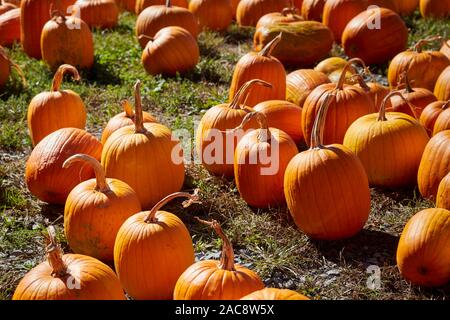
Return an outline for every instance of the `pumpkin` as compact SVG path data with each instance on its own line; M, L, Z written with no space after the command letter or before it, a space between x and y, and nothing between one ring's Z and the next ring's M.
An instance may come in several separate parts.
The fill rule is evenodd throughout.
M295 104L301 107L303 107L305 101L309 94L317 87L323 84L330 83L329 79L324 73L310 69L301 69L292 72L287 75L286 82L286 100Z
M393 0L397 8L397 11L400 15L407 16L411 15L419 6L419 1L421 0Z
M101 141L104 146L109 137L116 131L124 127L129 126L134 124L135 114L129 102L126 99L122 104L124 112L118 114L111 118L104 129L102 133ZM158 121L152 115L147 112L142 112L143 118L143 123L157 123Z
M348 62L348 61L342 58L338 57L331 57L326 59L325 59L318 63L314 69L316 71L321 72L328 76L332 74L337 71L342 71L345 66ZM348 71L355 75L356 71L352 68Z
M159 30L153 38L140 35L141 38L145 37L150 40L143 51L141 59L145 69L151 75L161 74L170 75L176 75L177 72L182 73L193 69L197 64L200 58L199 48L196 40L189 31L177 26L170 26Z
M8 81L10 77L11 73L11 69L14 69L18 73L21 78L24 85L26 85L26 81L22 71L20 67L10 59L5 50L0 46L0 89L4 87Z
M436 197L438 187L440 182L450 170L450 148L448 147L450 144L450 130L447 130L440 132L431 138L424 151L419 168L418 175L418 185L421 195L425 198L435 199Z
M5 2L8 3L15 5L17 7L21 6L20 5L21 0L3 0L4 4Z
M208 260L200 261L192 265L183 272L177 281L173 295L174 300L238 300L250 293L264 288L264 284L256 273L240 265L234 263L234 254L232 245L217 221L208 222L196 218L201 222L213 228L222 240L222 253L220 261L212 260Z
M94 51L93 36L87 24L82 20L76 17L66 17L57 11L53 11L51 19L44 26L42 30L41 44L42 58L49 66L51 70L56 70L62 64L69 64L81 69L85 68L87 69L91 68L94 62ZM74 25L78 25L80 28L73 28Z
M420 122L428 132L429 136L432 136L434 127L436 120L441 113L447 108L450 106L450 100L446 102L444 101L438 101L430 103L423 111L420 117Z
M44 26L50 18L49 13L51 9L57 10L61 10L61 12L66 12L67 8L75 2L75 0L23 0L20 5L21 9L21 17L20 21L21 27L21 42L24 52L29 56L33 58L40 59L41 57L41 34Z
M276 12L281 12L285 8L290 6L290 0L241 0L237 8L236 17L237 22L239 26L256 26L256 25L260 18L269 13Z
M48 229L46 252L47 256L46 260L35 267L26 274L21 280L16 288L12 300L125 300L125 296L118 278L110 267L98 260L88 256L77 254L63 254L60 246L56 241L56 231L51 225Z
M13 42L20 41L20 9L19 8L8 11L0 16L0 46L12 46Z
M449 58L450 60L450 40L446 40L442 46L440 51L446 55L448 59Z
M388 80L391 88L396 88L404 73L407 72L409 79L413 82L416 87L430 90L434 90L436 82L441 73L450 65L450 60L442 53L438 51L421 51L424 45L437 39L443 39L440 37L430 37L426 39L423 39L416 43L412 49L399 53L390 63L388 71Z
M387 102L392 96L396 95L404 99L400 93L396 92L392 92L384 99L379 112L361 117L354 122L348 129L345 135L343 144L356 154L361 161L366 171L370 186L385 188L395 190L395 189L415 184L418 169L425 147L429 140L426 130L421 125L418 121L406 114L394 112L386 113L385 108Z
M260 86L252 89L246 98L246 105L252 107L261 102L268 100L279 99L284 100L286 96L286 73L283 64L276 58L270 55L281 40L281 35L279 35L266 45L264 49L258 52L251 52L243 56L238 62L235 67L230 88L229 99L230 103L234 99L239 89L248 81L255 79L260 79L273 84L271 88Z
M310 300L307 297L294 291L287 289L268 288L264 288L264 289L256 291L240 299L243 300Z
M11 3L5 2L2 0L0 0L0 15L1 15L11 10L16 9L17 9L17 6Z
M342 35L342 45L346 54L350 57L359 57L367 64L377 64L385 62L406 49L408 37L408 30L405 23L399 15L393 11L385 8L379 9L372 9L362 12L353 18L346 26ZM379 27L374 26L379 22ZM383 44L381 45L373 45L375 44Z
M433 130L433 136L437 134L442 131L449 130L450 130L450 108L446 107L439 115L436 120ZM448 107L448 103L447 101L447 105Z
M256 118L260 127L245 134L237 145L235 152L234 163L234 174L237 187L241 197L251 206L258 208L276 207L284 204L285 202L283 187L284 176L285 170L289 162L298 152L296 145L290 136L282 130L274 128L269 129L267 119L265 115L259 112L251 112L244 119L241 127L252 118Z
M167 195L180 190L183 184L185 174L181 148L178 142L172 138L172 132L162 124L154 123L144 123L142 109L140 91L140 80L135 84L135 104L136 112L133 126L124 127L114 132L107 140L104 146L101 158L107 177L118 179L128 184L137 193L143 208L150 208Z
M439 184L438 189L436 200L436 207L445 209L450 210L450 171L441 181Z
M61 167L66 159L75 154L81 153L89 155L98 160L100 158L102 150L102 145L93 135L83 130L76 128L62 128L48 135L37 144L31 153L26 163L25 179L28 188L31 193L42 201L52 204L64 204L68 195L72 189L80 183L93 177L94 173L92 168L86 167L80 164L76 164L68 168Z
M237 8L239 4L240 0L232 0L230 1L231 3L233 15L234 18L236 16Z
M287 24L278 24L271 27L263 27L256 30L254 37L254 47L256 51L260 51L273 39L282 32L281 41L273 51L272 55L279 59L284 65L301 67L304 66L310 66L322 59L329 53L332 48L333 40L333 36L330 30L321 23L314 21L300 21Z
M435 287L445 285L450 279L450 211L443 209L426 209L417 213L409 220L401 234L397 250L397 264L400 272L405 279L415 284L423 286Z
M183 28L190 32L195 39L199 32L198 22L196 18L188 9L176 6L172 6L171 0L167 0L165 5L150 6L142 11L136 22L136 34L138 38L141 35L145 35L149 37L154 37L158 31L165 27L172 26L178 26ZM142 37L138 41L143 49L149 41L146 37Z
M267 119L268 126L279 129L284 132L288 134L296 143L300 143L303 139L303 133L301 129L301 124L302 108L295 104L287 101L281 100L267 100L269 101L262 102L255 106L254 110L259 112L265 115Z
M289 23L299 21L304 21L303 17L297 14L297 10L298 9L290 7L292 8L285 8L280 12L275 12L269 13L263 16L259 19L257 24L256 27L257 29L264 26L272 26L279 23Z
M199 200L196 194L190 195L189 193L179 192L167 196L156 204L150 211L140 212L127 219L118 231L114 248L114 263L117 274L126 292L135 299L144 300L167 300L172 298L174 288L178 278L188 267L194 263L194 250L192 240L188 230L181 220L172 213L160 210L165 204L174 199L181 197L189 199L183 203L184 208Z
M440 75L437 80L436 83L434 90L434 93L437 99L445 101L450 99L450 66L448 66Z
M89 155L78 154L70 157L63 164L63 168L67 168L76 162L84 162L93 168L96 178L85 181L76 186L69 194L66 201L64 211L64 229L67 241L73 252L90 256L103 261L113 261L114 242L119 229L124 222L131 216L141 211L141 207L138 196L130 186L123 182L116 179L106 178L104 170L98 161Z
M301 9L301 13L304 19L322 22L322 19L323 11L326 0L304 0Z
M115 0L117 5L118 5L119 9L124 11L135 12L136 8L136 0Z
M28 107L27 118L29 133L34 146L49 134L59 129L70 127L84 129L86 122L87 114L85 106L82 100L78 94L71 90L60 90L61 84L66 73L71 73L74 79L80 81L79 73L75 67L66 64L60 66L55 74L53 79L51 91L43 92L35 96L31 101Z
M189 5L189 9L197 18L199 22L201 29L207 29L215 31L225 31L230 25L233 19L233 10L231 6L230 0L190 0Z
M306 143L309 145L312 137L314 123L321 105L330 92L335 92L336 97L331 104L329 108L322 132L323 136L323 140L325 144L342 143L346 132L349 126L357 119L363 116L374 112L375 108L374 103L366 91L358 86L346 85L344 83L346 71L352 64L360 61L352 59L347 63L341 76L340 81L336 84L333 83L320 85L311 92L306 99L303 106L301 125Z
M287 205L297 227L311 238L325 240L336 240L351 237L361 230L368 218L370 209L370 193L368 179L363 165L356 155L346 147L340 144L324 145L322 137L324 132L326 115L331 104L337 97L330 93L326 93L326 97L319 109L315 122L310 143L310 149L295 156L289 163L285 173L284 182L284 189Z
M420 12L422 16L422 17L429 18L443 18L443 19L447 18L450 14L450 2L448 1L436 0L420 0Z
M134 10L137 15L138 15L146 8L151 6L160 5L164 5L166 2L166 0L136 0L135 8ZM172 5L175 6L184 8L188 8L188 1L186 0L172 0Z
M106 29L115 27L118 23L119 9L115 1L116 0L77 0L74 7L76 10L72 14L82 19L89 27L94 28Z
M205 168L209 171L210 174L218 176L233 177L234 171L233 162L234 164L234 153L239 137L234 131L227 131L240 125L246 115L252 110L242 103L244 98L252 87L257 84L263 86L270 87L270 84L261 80L253 80L244 84L236 95L231 103L220 104L212 107L204 114L198 126L196 134L196 149L197 155ZM254 127L250 122L244 129L248 129Z
M374 81L368 82L366 84L369 89L368 93L374 103L375 107L375 111L379 111L381 107L381 105L384 99L391 91L388 87L384 86L376 81L377 80L372 80Z

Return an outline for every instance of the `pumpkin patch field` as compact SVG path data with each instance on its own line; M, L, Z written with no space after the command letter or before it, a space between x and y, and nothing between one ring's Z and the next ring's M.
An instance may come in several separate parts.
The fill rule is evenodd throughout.
M59 9L45 1L23 0L20 6L14 1L0 1L0 235L0 300L58 299L295 300L448 300L450 296L450 9L448 0L390 1L359 1L221 0L159 1L103 0L79 1L77 15L63 14L72 0L61 0ZM80 286L72 287L64 280L73 275ZM374 16L381 26L373 28ZM384 7L367 9L371 4Z

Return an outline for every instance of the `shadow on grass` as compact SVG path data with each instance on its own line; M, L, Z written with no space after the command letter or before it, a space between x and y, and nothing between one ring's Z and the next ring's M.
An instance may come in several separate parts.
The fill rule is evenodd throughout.
M108 66L104 64L99 64L96 60L93 67L91 70L81 70L82 78L87 79L92 82L96 85L102 86L113 85L117 85L121 84L121 79L116 75L112 72Z
M42 203L41 208L41 212L40 212L44 217L49 219L51 224L57 223L58 224L62 223L63 221L61 216L63 216L64 212L64 206L62 205L58 205L52 204Z

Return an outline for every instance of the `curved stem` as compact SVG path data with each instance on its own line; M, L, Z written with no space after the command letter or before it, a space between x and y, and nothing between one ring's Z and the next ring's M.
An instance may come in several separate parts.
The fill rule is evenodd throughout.
M291 6L287 8L284 8L281 12L282 15L286 17L289 15L295 16L297 14L298 10L295 6L294 7L292 3Z
M143 119L143 113L141 96L140 92L141 84L140 80L137 80L136 84L134 85L135 103L135 115L134 119L135 129L135 133L141 133L146 134L148 131L145 129Z
M271 54L276 47L278 45L282 38L282 32L279 33L281 34L279 34L266 45L258 54L259 55L265 57L270 57L271 55Z
M170 7L168 8L172 7L172 5L171 0L166 0L166 7Z
M197 217L195 217L199 222L208 226L214 229L217 234L222 240L223 244L222 245L222 253L219 268L223 270L231 271L235 271L234 262L234 251L231 243L223 231L220 224L216 220L208 221L203 220Z
M46 239L47 241L46 251L47 255L47 260L53 271L51 276L58 277L63 277L67 275L67 267L62 259L63 255L62 249L56 240L56 232L54 226L49 226L47 229Z
M64 75L67 73L71 73L74 80L78 81L80 80L80 76L77 69L73 66L68 64L64 64L59 67L54 76L52 83L52 91L55 92L60 90L60 87L63 80Z
M140 35L138 37L139 40L144 39L146 39L150 41L154 41L154 38L144 34Z
M271 141L271 133L268 124L267 118L263 113L256 111L247 114L244 118L239 126L232 130L243 129L248 122L254 119L258 122L259 127L260 131L258 135L258 141L261 142L265 142L270 143Z
M27 81L23 72L21 68L17 64L12 61L1 46L0 47L0 56L7 61L12 69L16 70L20 77L24 86L26 87L27 85Z
M410 103L399 91L394 91L390 93L384 98L384 99L381 105L377 121L387 121L386 114L386 103L394 96L398 96L408 105L411 110L413 114L415 119L418 119L417 113L415 111L415 106Z
M63 168L69 168L73 163L81 161L88 163L94 170L96 178L96 186L95 190L104 193L111 191L109 187L106 180L106 175L104 170L100 163L94 158L88 155L84 154L77 154L68 158L63 164Z
M194 203L200 203L198 193L199 193L199 189L195 189L193 193L194 194L190 194L185 192L177 192L169 195L164 198L157 203L149 212L147 216L144 221L147 223L151 223L156 221L155 218L156 213L165 205L172 200L180 197L189 199L182 203L184 209L188 207Z
M229 107L233 109L237 109L241 108L242 110L242 99L245 98L246 100L246 96L249 91L255 84L270 88L274 87L271 84L265 81L259 79L255 79L245 83L238 91L229 105Z
M422 52L423 46L429 43L440 40L441 44L444 42L445 44L445 40L443 37L439 36L430 36L428 37L420 40L413 46L412 50L413 50L419 53Z
M321 148L323 145L323 134L325 126L327 112L329 107L336 96L334 92L328 93L320 107L315 119L312 131L311 142L310 149Z
M343 89L345 83L347 71L350 69L353 64L358 63L365 69L367 68L363 60L359 58L354 58L349 60L342 70L342 72L338 82L336 86L336 89L341 90Z
M123 100L122 103L122 109L124 110L126 117L131 118L129 119L134 119L135 115L135 114L133 110L131 105L128 100Z

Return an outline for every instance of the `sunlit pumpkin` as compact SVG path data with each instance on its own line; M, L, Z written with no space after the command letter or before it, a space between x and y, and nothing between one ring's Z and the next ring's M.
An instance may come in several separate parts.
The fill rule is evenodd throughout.
M443 178L439 184L438 189L436 200L436 207L439 208L443 208L447 210L450 210L450 170L449 173Z
M425 128L430 136L434 135L433 134L434 126L437 119L440 114L446 109L450 107L450 100L446 101L438 101L430 103L423 111L420 117L420 122Z
M324 73L310 69L302 69L291 72L287 75L286 82L286 100L295 104L302 107L306 99L311 92L317 87L323 84L331 83L329 79Z
M323 11L326 0L304 0L302 4L301 13L305 20L311 20L315 21L322 22Z
M348 61L340 57L331 57L321 61L314 69L316 71L321 72L328 76L339 70L343 70L343 69L348 62ZM347 71L353 74L357 72L352 68Z
M116 0L77 0L74 7L76 9L72 11L72 15L76 15L82 19L89 27L94 28L106 29L115 27L118 23L119 9L115 1Z
M276 12L281 12L285 8L290 6L290 0L241 0L237 8L236 17L237 21L240 26L256 26L256 25L260 18L269 13Z
M148 7L158 5L163 5L165 4L167 0L135 0L135 7L134 9L135 13L139 15L142 11ZM188 0L172 0L172 5L175 6L184 8L188 8Z
M419 1L421 0L393 0L397 8L397 11L400 15L407 16L411 15L419 6Z
M15 42L20 42L20 10L21 9L17 8L0 15L0 46L11 46Z
M264 288L264 289L256 291L240 299L243 300L310 300L307 297L294 291L287 289L268 288Z
M429 18L440 18L444 19L448 17L450 14L450 3L449 1L437 0L420 0L420 12L422 16L422 17Z
M189 5L189 9L197 18L201 29L207 29L215 31L224 31L228 28L231 23L233 19L233 11L230 0L190 0Z
M439 133L446 130L450 130L450 108L448 108L448 102L447 105L437 118L435 124L433 128L433 136Z
M300 21L304 21L304 20L302 16L298 14L298 10L294 7L295 8L289 7L291 8L285 8L280 12L275 12L269 13L261 17L258 21L256 28L259 28L265 26L272 26L279 23L288 23Z
M448 66L440 75L437 80L436 83L434 90L434 95L435 95L437 99L445 101L450 99L450 66Z

